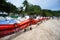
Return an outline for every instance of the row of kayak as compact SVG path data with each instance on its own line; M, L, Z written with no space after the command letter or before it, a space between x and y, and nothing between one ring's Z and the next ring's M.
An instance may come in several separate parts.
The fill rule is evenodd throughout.
M36 24L39 22L50 19L48 18L41 18L43 19L40 18L35 20L35 19L30 18L22 22L13 24L0 24L0 37L6 36L7 35L12 34L18 31L26 28L31 25Z

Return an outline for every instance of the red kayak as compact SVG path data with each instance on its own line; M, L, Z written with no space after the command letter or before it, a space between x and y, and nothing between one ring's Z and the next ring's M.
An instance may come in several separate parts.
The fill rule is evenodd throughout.
M11 29L8 29L0 31L0 37L2 37L12 34L21 30L25 28L30 25L30 23L26 23L28 24L22 25L22 26Z
M28 23L30 23L30 22L29 18L28 20L26 20L18 24L19 23L11 24L0 24L0 31L4 30L13 29L17 26L20 27Z
M30 25L31 23L29 18L28 20L26 20L18 24L19 23L11 24L0 24L0 37L1 37L11 34L15 33L17 31L24 29Z
M3 30L14 29L14 27L15 29L14 24L0 24L0 31Z
M46 18L42 19L35 20L31 18L29 19L28 19L20 23L10 24L0 24L0 37L6 36L7 35L12 34L20 30L24 29L32 24L35 24L43 20L46 20L44 19Z

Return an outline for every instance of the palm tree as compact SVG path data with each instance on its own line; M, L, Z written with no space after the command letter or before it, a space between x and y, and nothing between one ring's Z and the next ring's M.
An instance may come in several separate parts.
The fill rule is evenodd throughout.
M27 0L25 0L23 3L24 8L25 6L25 12L29 12L28 11L29 4Z

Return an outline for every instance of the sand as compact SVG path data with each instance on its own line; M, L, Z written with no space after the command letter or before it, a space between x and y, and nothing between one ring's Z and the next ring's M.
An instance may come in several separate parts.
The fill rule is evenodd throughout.
M5 38L0 38L0 40L60 40L60 20L54 19L53 20L51 19L49 20L44 22L38 25L37 24L35 25L30 26L34 28L33 29L29 31L23 32L23 30L12 35L4 37Z

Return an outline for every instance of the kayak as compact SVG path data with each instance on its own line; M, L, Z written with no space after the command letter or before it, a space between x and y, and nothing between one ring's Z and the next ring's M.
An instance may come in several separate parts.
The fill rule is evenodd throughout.
M35 20L35 19L30 18L24 21L19 23L9 24L0 24L0 37L1 37L12 34L23 29L27 28L28 26L36 24L41 21L46 19L46 18L40 19ZM49 18L47 18L47 19L48 19Z
M23 29L29 26L30 24L29 18L28 20L26 20L20 23L10 24L0 24L0 37L1 37L11 34L15 33L15 32Z
M0 24L0 31L4 30L13 29L14 28L14 24Z

